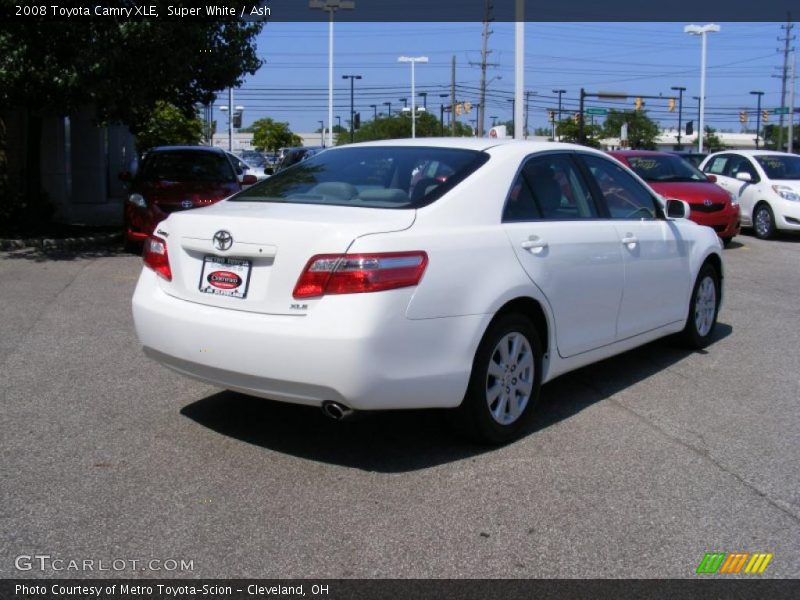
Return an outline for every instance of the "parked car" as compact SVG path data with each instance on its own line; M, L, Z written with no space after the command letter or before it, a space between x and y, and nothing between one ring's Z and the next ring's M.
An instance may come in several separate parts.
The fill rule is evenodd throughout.
M632 169L658 193L667 198L674 198L688 202L691 208L690 219L701 225L709 226L716 231L726 246L740 230L739 219L739 207L736 197L714 183L714 176L707 176L685 160L671 153L636 150L614 151L608 153Z
M251 163L229 152L226 152L236 172L237 177L244 187L253 184L244 184L243 179L245 175L251 175L255 177L257 182L263 180L269 177L263 167L263 157L262 160L262 166L256 166L255 161Z
M326 148L319 146L316 147L296 147L287 149L276 170L276 172L283 170L299 162L308 159Z
M688 151L670 151L670 153L678 156L690 163L694 166L699 168L700 165L703 161L708 155L707 153L702 153L694 151L686 150Z
M450 408L457 424L476 439L501 444L518 436L532 417L542 384L562 374L669 334L680 333L692 348L710 344L723 294L722 246L713 231L688 220L689 206L680 200L663 201L635 174L602 152L575 145L468 138L428 139L354 144L322 152L216 205L170 216L146 242L143 269L132 300L136 331L147 356L183 374L240 392L292 403L320 406L329 417L343 418L355 410ZM443 182L434 178L411 185L414 172L435 161L451 173ZM615 212L603 182L610 182L629 206L626 213Z
M717 183L739 199L742 225L752 227L756 236L762 239L772 238L778 230L789 231L800 231L800 156L779 152L759 150L739 150L718 152L707 157L701 167L703 171L716 177Z
M203 146L164 146L149 149L134 177L121 174L122 179L130 181L129 197L124 206L124 231L126 244L142 243L170 213L210 205L241 190L241 185L225 152L218 148ZM257 180L251 175L245 175L242 182L249 186Z

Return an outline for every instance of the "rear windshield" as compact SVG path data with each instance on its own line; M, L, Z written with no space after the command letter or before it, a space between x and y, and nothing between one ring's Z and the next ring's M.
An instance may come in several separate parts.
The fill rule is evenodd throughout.
M228 159L222 155L209 152L195 151L167 151L154 153L147 157L139 178L151 181L172 181L189 182L193 181L204 182L231 182L236 180L236 176Z
M644 180L652 182L688 182L707 181L707 177L692 164L677 155L642 155L640 156L626 156L627 160L632 169Z
M796 180L800 180L800 157L788 155L759 155L754 158L765 171L769 179Z
M442 148L372 146L374 147L344 148L322 152L285 170L233 197L231 201L325 204L381 208L417 208L433 201L458 183L488 160L488 154L470 150Z

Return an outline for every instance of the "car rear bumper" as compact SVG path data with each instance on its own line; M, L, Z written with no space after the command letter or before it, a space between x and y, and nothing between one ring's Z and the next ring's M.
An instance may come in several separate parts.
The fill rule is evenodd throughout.
M405 311L414 288L369 294L324 297L306 316L272 315L217 308L174 298L160 289L154 273L144 268L133 298L133 315L138 336L147 355L158 362L185 375L229 389L271 399L307 405L320 405L327 400L337 401L355 410L402 409L458 406L465 394L475 349L492 315L483 315L421 320L406 319Z

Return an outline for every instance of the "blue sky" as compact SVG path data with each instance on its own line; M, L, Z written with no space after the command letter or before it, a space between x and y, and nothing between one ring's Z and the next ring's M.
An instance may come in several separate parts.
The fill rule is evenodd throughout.
M557 105L553 89L565 89L564 110L576 108L579 90L626 92L632 97L615 105L631 109L635 95L663 95L665 100L646 101L651 115L665 125L677 122L677 114L667 113L667 97L674 94L670 86L684 86L684 120L696 118L697 104L691 97L700 95L700 38L683 33L684 22L677 23L525 23L526 87L530 92L530 128L546 126L547 110ZM334 114L349 119L349 82L341 79L342 74L361 74L363 79L356 82L355 105L364 120L373 117L372 103L383 113L388 109L383 103L391 101L393 113L402 106L399 99L410 94L410 65L396 63L401 54L429 56L430 63L416 65L417 91L428 91L429 109L438 115L441 93L449 93L451 56L457 56L458 99L477 101L481 69L468 63L480 61L482 23L340 23L335 24ZM235 93L235 104L245 105L245 124L266 116L289 123L293 131L306 132L318 129L320 120L327 120L328 23L268 23L257 40L258 53L267 63ZM764 90L763 107L772 108L780 105L781 42L776 39L784 34L780 23L720 23L721 31L708 37L707 103L706 122L714 128L739 131L738 110L755 108L755 99L750 90ZM488 79L498 76L491 84L486 116L497 116L503 121L511 118L514 64L514 23L492 23L490 62L500 63L489 69ZM611 103L587 100L587 106L615 106ZM214 115L223 130L226 117L217 110Z

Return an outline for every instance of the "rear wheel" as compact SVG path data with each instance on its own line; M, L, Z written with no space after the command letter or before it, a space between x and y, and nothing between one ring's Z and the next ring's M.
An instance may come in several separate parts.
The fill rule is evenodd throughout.
M756 236L761 239L769 239L775 236L776 229L774 215L769 205L766 202L762 202L757 205L753 215L753 225Z
M701 269L694 287L687 321L682 336L683 340L688 347L695 349L705 348L710 342L716 325L719 307L720 291L720 279L716 269L707 262Z
M509 314L497 318L485 333L476 354L466 395L461 405L454 414L458 428L476 441L497 445L506 443L516 438L530 421L540 393L542 353L538 332L530 321L521 315Z

